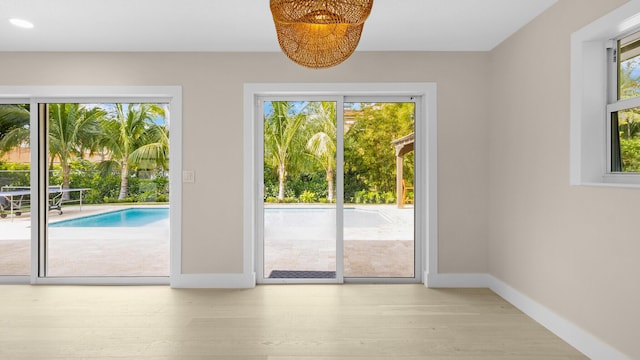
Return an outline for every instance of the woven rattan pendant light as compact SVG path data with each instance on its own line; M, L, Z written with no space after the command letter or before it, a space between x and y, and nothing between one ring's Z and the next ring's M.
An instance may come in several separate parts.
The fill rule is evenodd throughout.
M334 66L346 60L355 50L360 39L364 23L371 11L373 0L270 0L270 5L280 46L285 55L298 64L310 68L326 68Z

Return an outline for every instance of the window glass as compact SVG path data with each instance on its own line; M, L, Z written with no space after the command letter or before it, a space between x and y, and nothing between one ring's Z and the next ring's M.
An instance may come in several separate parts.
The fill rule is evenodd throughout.
M618 100L626 99L635 97L640 95L640 32L637 32L621 39L618 42L618 51L619 55L618 60Z
M41 276L54 277L169 276L169 270L169 107L165 104L141 103L49 103L41 111L48 111L47 137L48 141L48 206L45 261L44 272Z
M609 105L615 107L610 113L610 128L611 132L610 147L611 151L610 162L610 172L615 173L640 173L640 108L636 100L631 100L630 104L614 102ZM614 59L617 65L617 101L632 99L640 97L640 31L617 40L617 55Z
M22 276L30 274L30 255L31 251L30 232L30 201L31 197L30 184L30 146L29 142L30 130L30 109L29 104L0 104L0 276Z
M640 172L640 107L636 107L615 112L611 114L612 134L612 150L611 157L612 163L611 170L614 172Z

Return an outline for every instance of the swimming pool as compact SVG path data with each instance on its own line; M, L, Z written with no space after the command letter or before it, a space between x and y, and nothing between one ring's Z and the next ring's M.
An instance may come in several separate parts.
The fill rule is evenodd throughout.
M169 208L128 208L120 210L68 220L61 221L49 224L49 227L139 227L148 225L154 222L164 220L169 218Z

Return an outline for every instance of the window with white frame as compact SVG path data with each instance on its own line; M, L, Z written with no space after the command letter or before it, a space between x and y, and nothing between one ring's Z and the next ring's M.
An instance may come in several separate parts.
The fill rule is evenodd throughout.
M572 34L571 43L571 128L570 180L572 185L640 186L640 0L632 0L615 10Z
M609 172L613 174L618 173L640 173L640 31L636 31L620 37L609 43L614 47L607 49L609 68L609 78L607 116L609 127Z

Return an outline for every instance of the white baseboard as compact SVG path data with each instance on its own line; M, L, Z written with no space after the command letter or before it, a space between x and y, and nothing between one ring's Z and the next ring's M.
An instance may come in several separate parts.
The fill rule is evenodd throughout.
M429 274L425 273L426 285L431 288L488 288L520 310L585 355L594 360L628 360L628 357L588 332L567 320L500 280L489 274Z
M489 276L490 289L507 301L565 341L590 358L596 360L625 360L630 358L578 326L567 320L498 279L490 275Z
M476 273L468 274L431 274L425 273L423 279L426 279L426 286L430 288L489 288L489 275Z
M170 284L172 288L254 288L256 284L256 280L255 273L248 274L240 273L233 273L231 274L181 274L176 276L172 276L170 280Z
M29 284L30 282L30 276L0 276L0 284Z

